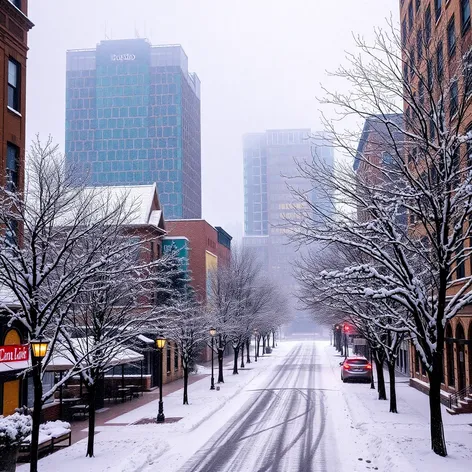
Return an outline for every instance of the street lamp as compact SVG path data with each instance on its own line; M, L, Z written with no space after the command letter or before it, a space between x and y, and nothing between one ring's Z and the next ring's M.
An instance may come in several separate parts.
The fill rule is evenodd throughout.
M39 430L41 418L41 408L42 386L41 374L42 368L42 362L48 351L49 341L40 339L38 340L31 340L30 343L32 354L33 368L32 372L34 389L34 399L32 421L30 456L30 470L33 472L37 472L39 441Z
M257 338L258 332L255 328L254 332L255 342L255 362L257 362Z
M165 418L163 408L162 392L163 374L163 369L162 365L163 359L163 349L166 343L166 339L162 336L158 336L156 340L156 346L158 350L158 361L160 368L159 373L160 371L159 380L159 405L157 419L157 423L161 423L165 422Z
M43 340L32 340L30 343L32 351L32 355L36 358L41 362L47 354L47 350L49 345L49 341Z
M214 338L216 334L216 329L212 327L209 331L210 332L211 340L211 385L210 390L215 390L214 379Z

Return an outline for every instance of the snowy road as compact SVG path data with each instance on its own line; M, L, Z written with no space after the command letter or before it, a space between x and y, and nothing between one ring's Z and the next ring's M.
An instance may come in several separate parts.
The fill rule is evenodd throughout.
M324 472L337 471L341 469L337 462L336 445L325 403L325 396L330 389L324 390L322 382L323 370L329 368L316 352L316 345L312 342L303 342L296 345L273 369L273 373L262 387L250 392L250 397L234 416L181 468L181 472L236 471Z

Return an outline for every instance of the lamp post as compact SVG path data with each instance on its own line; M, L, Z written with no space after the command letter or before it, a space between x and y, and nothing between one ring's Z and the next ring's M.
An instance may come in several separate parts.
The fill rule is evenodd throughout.
M33 360L33 370L32 370L34 389L34 402L32 420L31 445L30 454L31 458L30 471L35 472L37 471L38 458L39 433L39 429L41 417L42 399L42 382L41 378L42 362L47 353L49 341L40 339L30 341Z
M215 390L214 379L214 338L216 334L216 329L212 327L211 329L210 327L211 345L211 383L210 390Z
M165 418L163 408L162 392L163 374L162 361L163 363L163 357L162 353L166 343L166 339L160 335L156 340L156 345L159 354L158 359L159 367L160 365L159 372L159 405L157 419L157 423L165 423Z
M254 330L255 344L255 362L257 362L257 339L258 331L256 330Z

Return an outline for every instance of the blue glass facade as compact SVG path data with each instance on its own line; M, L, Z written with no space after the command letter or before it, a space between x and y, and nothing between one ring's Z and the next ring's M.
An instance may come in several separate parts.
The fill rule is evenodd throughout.
M88 185L136 185L157 183L160 200L166 219L201 217L200 85L197 75L188 73L185 53L180 46L164 46L152 47L145 39L102 41L95 50L67 52L66 129L66 161L74 167L80 177L88 179Z

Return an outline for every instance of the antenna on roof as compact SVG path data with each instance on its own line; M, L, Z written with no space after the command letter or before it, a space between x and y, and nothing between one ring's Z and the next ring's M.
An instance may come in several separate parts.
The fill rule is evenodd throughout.
M104 34L106 40L111 39L108 37L107 30L107 24L105 21Z

